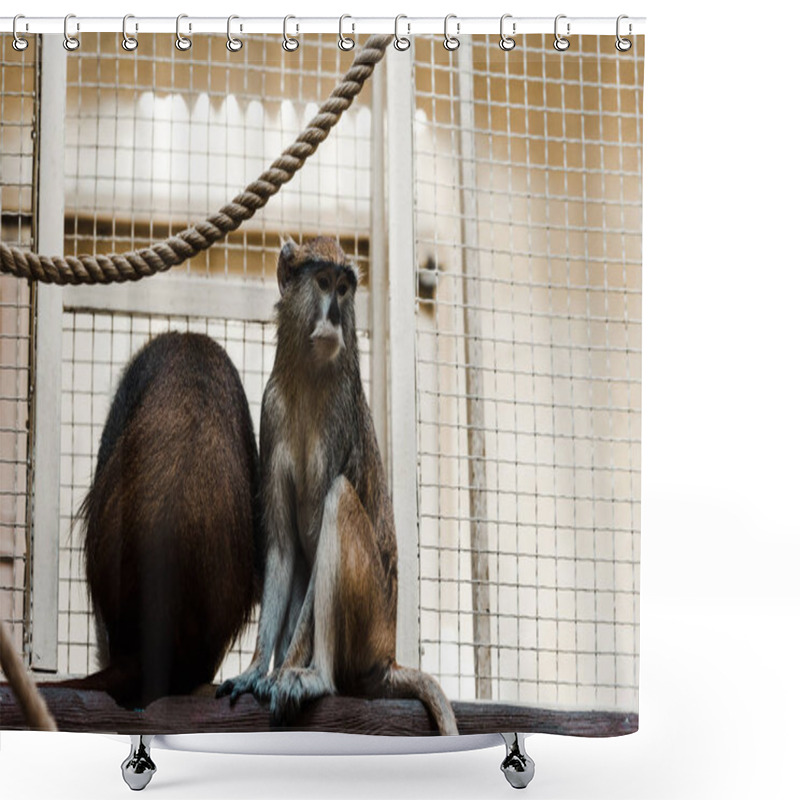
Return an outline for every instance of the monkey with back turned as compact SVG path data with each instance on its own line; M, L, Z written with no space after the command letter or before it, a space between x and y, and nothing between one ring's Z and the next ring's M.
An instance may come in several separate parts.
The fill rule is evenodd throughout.
M393 514L372 420L361 381L355 318L356 273L335 241L321 236L299 246L291 240L282 247L278 262L277 347L274 367L263 396L260 439L261 472L266 568L256 650L250 667L241 675L220 685L218 696L230 694L232 702L245 692L268 704L277 723L290 723L303 704L327 694L419 698L427 707L442 734L458 733L454 713L439 684L428 674L396 663L397 553ZM274 653L274 670L268 669Z
M121 705L138 708L164 695L189 693L202 684L211 682L228 648L249 617L262 588L263 554L256 533L256 519L260 517L258 456L251 416L239 375L223 348L206 335L172 332L157 336L140 350L125 370L104 426L93 481L80 512L85 524L85 554L87 578L95 618L102 670L84 679L62 683L77 688L106 690Z

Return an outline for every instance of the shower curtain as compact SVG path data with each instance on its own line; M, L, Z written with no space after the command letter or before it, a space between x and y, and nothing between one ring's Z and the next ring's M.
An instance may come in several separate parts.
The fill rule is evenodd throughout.
M52 287L50 273L28 282L5 265L0 280L0 621L61 730L194 732L293 729L417 736L442 732L430 702L374 676L391 656L441 691L460 733L519 730L605 736L634 732L638 726L641 361L642 102L644 39L619 52L613 36L570 36L567 50L553 47L553 36L527 34L501 49L496 35L462 36L448 49L440 36L415 35L408 49L391 46L315 153L306 151L264 207L181 264L138 279ZM173 241L189 225L199 226L264 172L314 119L368 38L358 35L352 50L331 35L302 34L298 48L274 35L246 35L239 49L219 35L186 35L183 50L171 35L139 35L136 49L121 49L119 35L83 32L69 53L51 34L18 51L7 33L0 36L0 206L3 244L30 252L96 259ZM374 455L363 481L383 473L396 531L396 554L363 486L353 487L371 523L363 540L380 545L353 568L365 595L342 601L343 561L337 561L329 617L321 616L324 581L313 572L325 508L302 488L314 460L298 457L284 526L293 554L295 594L282 596L270 551L276 520L268 476L282 456L269 443L287 428L269 417L268 380L279 370L276 302L290 308L294 287L313 273L331 327L330 304L353 309L353 356L371 420ZM280 661L304 619L312 621L300 667L320 672L327 640L342 665L361 657L362 631L381 631L380 664L330 668L328 682L290 708L270 706L270 651L253 661L259 641L273 644ZM97 677L115 649L139 676L133 693L107 691ZM171 439L175 410L198 400L240 420L239 428L198 413ZM198 530L215 553L193 567L169 542ZM330 443L328 489L364 452ZM233 475L241 478L227 507L247 534L235 540L215 523ZM0 729L27 725L9 687L0 683ZM187 664L203 657L215 667L208 675L162 678L179 652ZM158 507L156 531L131 546L133 521L148 502ZM99 570L84 546L92 524L113 553ZM165 376L166 397L149 402L150 368ZM171 362L189 341L207 348L197 361ZM142 462L187 478L142 480ZM218 609L233 622L210 644ZM329 408L302 430L323 436ZM148 668L162 675L161 689L143 689ZM218 578L247 547L232 580ZM235 681L260 663L258 681ZM125 468L102 472L112 454ZM302 413L313 398L292 395ZM138 601L115 606L129 588ZM241 697L216 696L224 686Z

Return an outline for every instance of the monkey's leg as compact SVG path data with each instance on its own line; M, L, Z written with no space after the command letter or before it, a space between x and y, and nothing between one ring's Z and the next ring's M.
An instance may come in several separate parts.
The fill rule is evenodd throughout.
M355 491L346 478L339 476L326 497L311 584L313 632L299 624L284 667L276 674L270 706L274 717L281 724L291 720L304 704L323 695L336 693L337 688L357 688L377 671L384 676L393 660L395 626L391 615L387 613L386 582L372 525ZM313 634L313 652L309 667L301 666L302 659L296 657Z
M261 703L271 702L278 675L292 668L303 668L308 666L311 659L313 640L313 606L315 571L312 570L310 579L306 580L304 571L301 576L296 573L292 587L292 596L276 653L274 667L272 671L254 678L254 687L251 691ZM239 678L248 681L247 673L252 672L259 668L260 655L257 649L248 671ZM218 691L218 697L227 687L227 681ZM240 694L232 694L232 701ZM291 614L297 619L289 619ZM284 657L283 649L287 650Z
M308 667L312 657L314 621L313 615L316 579L316 565L310 578L295 626L291 636L285 657L280 665L276 664L276 672L283 669Z
M292 593L296 554L293 547L285 547L272 541L268 546L264 588L260 612L258 634L256 650L252 662L242 674L221 684L216 693L217 697L231 695L231 704L242 694L251 693L260 701L264 702L269 698L271 683L269 676L269 665L279 632L284 624Z
M297 555L295 563L295 571L292 583L289 605L279 637L275 653L273 669L278 670L285 662L298 625L301 619L301 613L305 607L305 599L309 589L309 578L308 569L303 557ZM307 666L310 655L310 641L305 662L300 666ZM310 610L306 613L306 617L310 619Z
M314 604L317 566L317 561L312 572L308 587L285 659L278 665L265 682L265 692L269 695L271 712L278 724L288 724L297 712L304 697L306 700L328 693L322 686L317 686L319 675L310 665L312 658L314 639Z

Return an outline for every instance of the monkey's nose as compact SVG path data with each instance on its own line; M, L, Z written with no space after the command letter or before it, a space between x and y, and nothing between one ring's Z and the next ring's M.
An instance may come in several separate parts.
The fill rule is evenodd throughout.
M333 325L338 327L340 325L341 319L340 311L337 299L336 293L334 292L329 308L328 315L328 319Z

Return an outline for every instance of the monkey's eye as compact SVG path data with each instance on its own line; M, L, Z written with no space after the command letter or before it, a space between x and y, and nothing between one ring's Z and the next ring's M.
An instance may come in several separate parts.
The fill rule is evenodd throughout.
M348 286L346 282L338 283L337 292L340 297L344 297L348 290Z
M317 279L318 286L324 293L330 291L331 286L331 282L329 278L324 275L320 275Z

